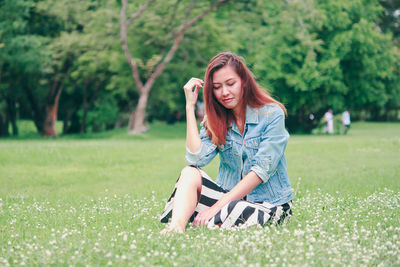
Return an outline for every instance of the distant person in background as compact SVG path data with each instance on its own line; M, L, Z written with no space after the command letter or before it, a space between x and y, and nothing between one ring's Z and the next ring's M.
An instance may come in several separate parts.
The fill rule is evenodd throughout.
M344 132L344 134L347 134L348 129L349 130L351 122L350 115L350 114L349 110L347 110L342 113L342 120Z
M325 127L325 133L333 134L334 133L333 122L333 114L332 109L330 109L325 113L324 118L324 120L326 124Z

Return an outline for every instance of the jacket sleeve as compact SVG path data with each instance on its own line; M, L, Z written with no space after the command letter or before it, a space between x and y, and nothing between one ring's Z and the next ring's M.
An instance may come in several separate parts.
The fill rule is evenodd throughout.
M258 151L254 157L253 163L251 169L253 171L265 182L276 172L278 164L282 157L283 157L286 146L289 139L289 135L285 128L285 121L284 123L285 116L283 110L278 106L274 106L270 112L264 117L267 121L266 126L262 133Z
M208 137L207 132L205 128L203 123L201 123L200 137L201 141L201 146L199 150L195 153L191 152L186 146L186 159L189 165L192 165L197 167L201 167L206 165L210 163L215 156L217 155L218 151L217 146L210 141L212 140Z

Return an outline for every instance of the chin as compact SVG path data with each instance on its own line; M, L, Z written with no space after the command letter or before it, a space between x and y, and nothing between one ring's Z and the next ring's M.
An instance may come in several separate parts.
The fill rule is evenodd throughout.
M226 105L225 107L228 109L232 110L233 109L237 107L237 105Z
M223 108L224 106L225 108L230 110L234 108L230 105L223 105L222 103Z

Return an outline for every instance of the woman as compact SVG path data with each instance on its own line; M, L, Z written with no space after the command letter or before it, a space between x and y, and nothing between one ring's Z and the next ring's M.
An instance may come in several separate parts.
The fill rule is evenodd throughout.
M186 143L187 149L186 156L189 166L183 169L170 198L161 217L161 222L172 221L161 233L183 232L189 220L194 225L220 226L226 228L243 224L248 225L258 224L263 225L269 222L281 223L291 215L291 203L293 192L288 177L284 153L289 136L284 126L285 108L257 85L251 73L237 56L228 52L223 52L212 58L208 65L205 76L205 82L197 78L190 79L184 87L186 102L187 132ZM204 86L204 99L206 115L199 135L195 115L195 106L199 91ZM218 180L214 183L200 167L207 165L219 152L220 162Z

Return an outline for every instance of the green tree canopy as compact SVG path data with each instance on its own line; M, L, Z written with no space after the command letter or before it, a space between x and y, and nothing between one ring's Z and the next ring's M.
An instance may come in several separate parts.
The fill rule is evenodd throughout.
M171 122L185 118L185 99L181 88L190 77L202 77L209 59L220 51L231 51L243 57L261 85L268 89L277 99L286 105L288 112L287 125L292 132L299 131L310 132L328 108L332 108L335 114L350 108L353 118L379 120L398 120L400 107L400 54L398 46L398 1L360 0L291 0L279 1L247 0L226 3L196 23L196 27L188 28L173 58L155 81L148 99L147 120L163 120ZM56 135L53 125L58 116L64 123L64 133L98 131L127 124L131 112L137 106L140 93L132 77L132 71L121 48L120 23L121 1L109 0L74 1L60 0L2 0L0 4L0 136L8 135L10 124L14 135L18 134L16 120L20 117L34 120L40 134ZM135 57L142 83L148 78L172 43L174 31L186 17L185 11L191 10L191 18L199 14L211 5L209 1L176 0L172 1L156 1L139 18L132 21L131 27L132 31L127 40L131 53ZM148 1L129 1L128 13L137 10ZM317 120L309 120L309 114L314 114Z

